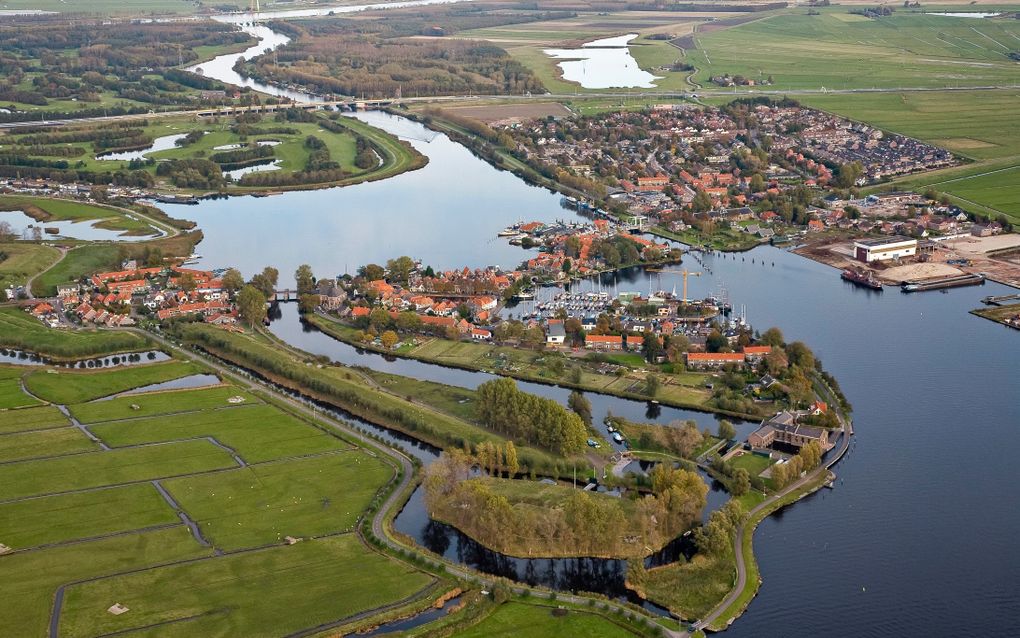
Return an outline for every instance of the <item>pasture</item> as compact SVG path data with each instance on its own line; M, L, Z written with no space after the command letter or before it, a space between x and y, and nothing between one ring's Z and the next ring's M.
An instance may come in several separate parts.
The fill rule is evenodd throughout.
M16 307L0 308L0 347L18 348L59 359L76 359L111 353L143 350L147 345L147 340L133 333L87 330L65 331L50 329L32 316Z
M9 286L26 284L29 278L48 268L60 258L60 252L54 247L39 244L18 242L5 242L0 244L0 289L5 289Z
M1010 85L1020 84L1020 69L1006 54L1020 47L1020 25L1013 20L966 19L897 11L891 16L878 19L849 16L845 7L824 10L820 15L807 15L799 10L761 19L726 29L695 36L696 49L687 50L687 61L698 68L697 81L707 88L712 88L707 78L723 74L738 75L759 81L772 77L774 84L767 89L931 88Z
M427 591L434 578L367 548L352 530L378 492L394 475L394 468L380 457L361 450L323 428L232 385L128 395L107 400L94 399L200 371L196 363L172 362L89 372L32 368L26 374L32 387L52 401L75 401L68 409L110 449L102 449L51 405L0 411L0 540L14 551L3 558L7 578L0 582L0 595L20 612L0 617L0 635L45 635L57 587L68 586L59 617L60 636L79 636L135 630L165 621L159 635L284 635L323 623L334 622ZM18 380L24 368L1 367L0 380ZM116 601L131 611L118 617L105 611ZM303 539L292 547L284 543L286 535Z

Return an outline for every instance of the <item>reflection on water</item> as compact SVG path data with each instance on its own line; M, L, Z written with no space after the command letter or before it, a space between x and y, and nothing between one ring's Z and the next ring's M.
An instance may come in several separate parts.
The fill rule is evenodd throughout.
M48 365L84 369L116 367L160 362L169 360L170 356L161 351L153 351L115 355L63 362L58 362L38 354L22 350L0 348L0 364L39 366Z
M629 50L628 43L637 37L636 33L589 42L576 49L545 49L544 53L555 59L564 60L558 63L564 80L575 82L588 89L620 88L655 88L654 81L662 78L642 70Z
M184 138L187 134L172 134L155 138L152 144L144 149L128 151L103 153L97 155L95 159L104 160L125 160L144 159L148 154L160 151L172 149L176 147L176 141Z

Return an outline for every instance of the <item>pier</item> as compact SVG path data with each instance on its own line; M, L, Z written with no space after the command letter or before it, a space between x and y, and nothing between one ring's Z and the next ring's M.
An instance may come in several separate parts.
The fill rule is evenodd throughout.
M1020 301L1020 293L1014 294L995 296L989 296L982 299L982 304L998 306L1004 305L1009 302Z

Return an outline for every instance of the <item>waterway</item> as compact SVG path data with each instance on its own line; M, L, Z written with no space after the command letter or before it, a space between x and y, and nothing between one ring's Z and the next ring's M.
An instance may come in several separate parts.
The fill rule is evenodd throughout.
M11 225L14 231L26 239L31 239L35 228L41 232L41 239L46 240L56 238L67 238L92 241L135 241L150 240L163 233L150 226L151 234L147 235L127 235L126 231L103 228L97 225L103 220L94 219L80 220L65 220L37 221L22 211L0 211L0 221L6 221ZM45 229L56 229L55 233L45 232Z
M96 160L106 160L110 161L117 160L123 161L125 160L144 159L148 154L156 152L175 148L177 140L185 138L185 133L162 136L154 139L151 145L143 149L128 151L101 153L96 156Z
M563 79L578 84L587 89L626 88L655 88L655 81L661 78L642 69L629 51L629 42L638 37L636 33L592 41L574 49L547 49L542 52L554 59L563 60L556 65L561 69Z
M1015 635L1020 613L1020 555L1014 542L1020 535L1020 512L1011 493L1016 477L1014 450L1020 449L1020 342L1013 331L968 314L985 295L1012 292L999 284L909 295L892 288L876 294L841 282L835 270L776 248L762 247L740 255L706 256L703 265L685 264L706 273L689 281L689 295L699 297L725 287L734 306L746 305L749 320L759 329L780 325L789 340L807 341L838 380L855 409L855 442L839 466L835 490L823 490L761 523L754 539L764 585L744 616L726 634L733 636L837 636L944 635L961 631L978 635ZM426 169L373 184L257 199L237 198L207 202L187 210L207 234L202 246L206 265L238 265L248 274L268 263L278 266L286 279L299 263L308 262L323 276L406 253L440 267L514 264L528 253L494 241L495 232L516 220L566 217L555 196L496 170L440 135L430 144L412 138L425 131L404 119L368 113L367 121L407 138L432 160ZM637 290L680 287L679 276L667 272L650 281L642 271L621 274L622 282ZM470 564L473 550L440 534L437 541ZM308 349L302 333L290 332L296 346Z

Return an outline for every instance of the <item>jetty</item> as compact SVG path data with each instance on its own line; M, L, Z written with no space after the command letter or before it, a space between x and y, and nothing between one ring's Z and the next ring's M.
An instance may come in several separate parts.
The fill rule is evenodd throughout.
M1020 293L996 296L988 296L982 299L982 303L989 305L1000 306L1013 301L1020 301Z

